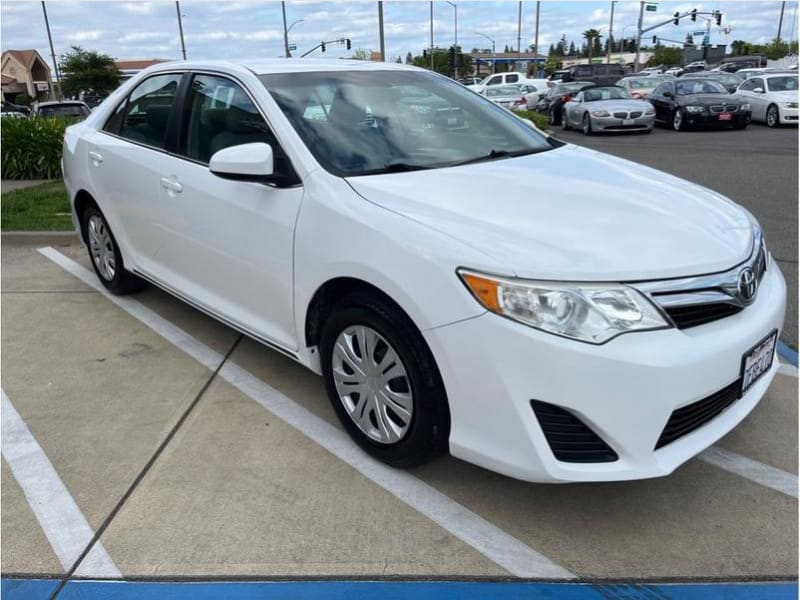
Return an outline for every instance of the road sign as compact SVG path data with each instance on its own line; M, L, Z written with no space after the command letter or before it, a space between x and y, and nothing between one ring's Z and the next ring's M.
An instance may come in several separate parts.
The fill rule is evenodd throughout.
M656 12L657 10L657 4L652 3L648 3L645 8L647 12Z
M297 50L297 46L296 44L292 44L288 46L288 49L291 51L295 51Z

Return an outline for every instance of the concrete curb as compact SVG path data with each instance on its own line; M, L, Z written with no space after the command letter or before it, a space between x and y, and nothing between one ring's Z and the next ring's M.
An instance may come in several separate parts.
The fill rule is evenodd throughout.
M9 244L26 245L32 245L36 244L43 245L51 244L62 245L74 243L79 241L77 232L73 231L4 231L0 233L0 239L3 245Z

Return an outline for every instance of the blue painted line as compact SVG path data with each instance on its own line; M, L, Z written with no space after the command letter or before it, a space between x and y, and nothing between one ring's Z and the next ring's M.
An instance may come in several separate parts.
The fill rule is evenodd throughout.
M785 600L798 598L797 583L622 584L606 585L579 583L480 582L419 582L322 581L266 582L135 582L113 581L71 581L60 591L59 600L206 600L214 598L229 600L273 600L290 598L294 600L351 600L365 598L379 598L383 600L518 600L541 599L564 600L702 600L716 599L733 600ZM38 600L51 594L58 582L51 580L2 580L3 600Z
M778 354L785 360L796 367L798 367L798 352L793 349L784 342L779 340L777 347Z

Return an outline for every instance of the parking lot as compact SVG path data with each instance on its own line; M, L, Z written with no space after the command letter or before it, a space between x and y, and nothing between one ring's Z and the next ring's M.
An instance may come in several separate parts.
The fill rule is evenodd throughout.
M4 576L38 580L44 593L77 594L74 581L89 579L267 579L294 578L582 580L603 583L623 579L645 582L706 581L791 581L797 578L797 368L784 364L762 402L744 422L716 445L663 479L607 484L536 485L509 479L447 456L408 472L393 470L366 457L344 434L327 399L322 380L283 356L252 341L153 287L128 298L111 297L99 286L83 249L73 237L4 237L2 250L3 436L2 491L2 544ZM647 136L584 137L572 132L556 134L562 139L637 160L708 186L747 206L759 219L790 286L785 342L797 346L797 131L752 126L745 131L676 133L660 129Z

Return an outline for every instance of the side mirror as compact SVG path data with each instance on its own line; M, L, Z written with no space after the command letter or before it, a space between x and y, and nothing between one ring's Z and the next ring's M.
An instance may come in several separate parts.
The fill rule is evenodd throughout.
M240 180L269 181L273 180L274 164L272 147L267 143L258 142L227 147L216 152L211 158L209 164L209 170L216 175L225 178Z
M758 87L754 89L753 92L761 94L762 93L764 93L764 89L760 87Z

